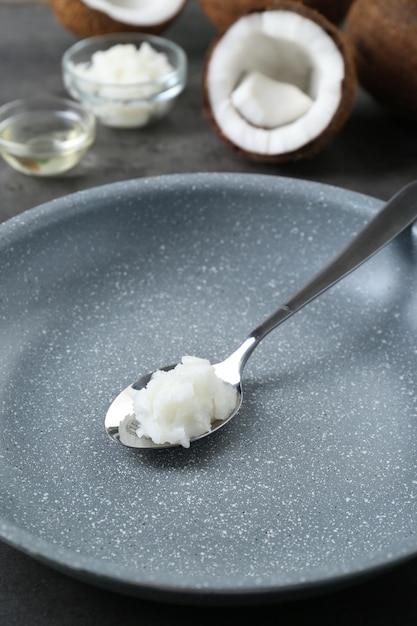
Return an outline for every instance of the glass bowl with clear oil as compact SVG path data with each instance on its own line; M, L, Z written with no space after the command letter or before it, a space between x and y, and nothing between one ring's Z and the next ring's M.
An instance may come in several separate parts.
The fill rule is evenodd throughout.
M63 98L45 97L40 98L16 100L0 107L0 153L4 160L17 171L31 176L54 176L64 173L77 165L82 157L95 140L96 122L93 114L77 103Z

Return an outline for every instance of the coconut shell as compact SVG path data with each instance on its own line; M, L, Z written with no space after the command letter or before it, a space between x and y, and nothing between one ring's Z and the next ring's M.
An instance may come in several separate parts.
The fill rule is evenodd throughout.
M338 24L343 20L354 0L301 0L305 5L318 11L333 23Z
M354 61L351 49L343 34L326 18L322 14L299 3L284 1L275 1L273 7L264 11L275 10L293 11L317 23L333 40L344 60L345 74L342 85L342 93L339 105L331 121L324 131L312 140L295 151L282 154L272 155L249 152L232 143L218 124L213 115L210 104L208 80L208 73L211 55L225 33L218 36L209 49L206 58L203 73L203 102L205 114L222 140L239 154L251 160L261 162L272 162L277 163L290 162L312 157L322 151L325 146L335 137L348 120L352 111L355 100L357 81Z
M376 100L392 111L417 122L417 0L356 0L347 16L346 25L346 35L353 47L356 66L360 83Z
M250 11L272 8L277 3L273 0L200 0L202 10L219 31L223 32L237 19ZM294 0L294 2L300 2L309 7L317 10L323 14L326 18L335 23L339 23L344 17L353 0Z
M89 7L80 0L48 0L58 22L65 28L70 31L76 36L80 38L86 38L94 36L120 32L143 32L151 34L158 34L165 30L176 18L178 14L163 22L151 26L147 25L145 26L122 23L113 19L104 13Z
M250 11L257 10L261 10L267 8L273 4L275 0L199 0L203 11L211 22L220 32L224 31L237 19Z

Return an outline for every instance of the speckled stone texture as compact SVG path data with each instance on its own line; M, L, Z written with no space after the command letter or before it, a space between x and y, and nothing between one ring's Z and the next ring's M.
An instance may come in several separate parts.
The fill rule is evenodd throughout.
M138 375L190 353L217 361L229 354L252 329L337 252L380 206L376 200L328 186L275 177L203 174L146 179L95 189L57 200L4 224L0 230L0 342L1 470L2 478L0 534L5 540L73 575L147 597L213 597L284 593L356 574L414 553L417 512L417 401L416 232L409 230L360 269L266 338L249 361L245 373L243 409L237 418L213 436L193 444L189 450L133 451L117 445L107 437L102 422L111 399Z

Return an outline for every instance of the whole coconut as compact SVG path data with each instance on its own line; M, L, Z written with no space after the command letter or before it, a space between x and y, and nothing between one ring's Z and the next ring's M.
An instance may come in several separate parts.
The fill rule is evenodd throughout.
M348 14L346 22L346 35L352 46L359 80L363 87L380 103L398 114L417 121L417 0L356 0Z

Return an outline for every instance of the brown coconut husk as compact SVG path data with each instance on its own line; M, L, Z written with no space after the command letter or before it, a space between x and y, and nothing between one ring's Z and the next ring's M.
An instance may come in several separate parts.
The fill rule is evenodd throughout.
M346 35L353 48L359 81L364 88L386 108L406 118L417 121L417 0L356 0L349 12L346 21Z
M273 7L277 3L273 0L199 0L203 11L221 33L225 30L237 19L241 16L251 11L261 10ZM295 2L301 2L305 5L318 11L328 19L334 23L338 23L342 21L353 1L354 0L292 0Z

